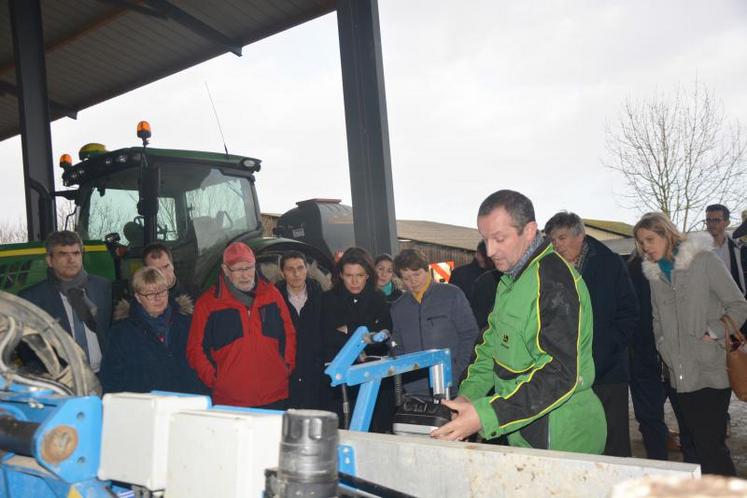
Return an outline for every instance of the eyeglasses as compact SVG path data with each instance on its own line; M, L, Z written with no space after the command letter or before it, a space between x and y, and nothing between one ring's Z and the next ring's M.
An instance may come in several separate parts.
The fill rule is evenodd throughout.
M164 289L162 290L146 294L144 293L138 293L141 297L150 301L155 301L166 296L168 293L168 289Z
M231 273L242 274L248 274L254 271L255 270L255 266L251 266L251 267L238 268L234 268L228 267L228 268Z

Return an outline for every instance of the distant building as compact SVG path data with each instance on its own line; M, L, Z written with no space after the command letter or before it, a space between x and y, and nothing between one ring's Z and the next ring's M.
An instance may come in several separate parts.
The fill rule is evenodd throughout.
M474 228L421 220L397 220L397 231L401 249L410 248L417 248L424 252L432 263L449 261L453 261L456 267L470 262L474 256L475 249L481 238L478 231ZM614 250L622 254L629 254L633 247L632 236L633 226L622 222L602 220L583 219L588 234L604 242ZM281 215L273 213L262 213L262 219L265 236L272 236L278 219Z

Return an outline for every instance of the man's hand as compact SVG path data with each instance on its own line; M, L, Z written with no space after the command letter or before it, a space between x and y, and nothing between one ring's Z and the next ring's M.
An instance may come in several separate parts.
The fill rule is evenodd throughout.
M431 437L439 439L452 440L463 440L480 430L482 426L478 415L472 403L466 397L460 396L455 399L450 401L444 399L441 403L456 412L456 416L452 415L452 421L437 429L431 432Z

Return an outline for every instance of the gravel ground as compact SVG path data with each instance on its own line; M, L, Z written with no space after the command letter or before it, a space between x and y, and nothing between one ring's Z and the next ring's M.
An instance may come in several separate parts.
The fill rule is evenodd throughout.
M747 424L747 402L743 402L732 396L729 412L731 416L731 434L727 440L737 469L738 477L747 478ZM632 448L634 457L646 458L645 451L640 433L638 429L638 424L633 414L632 402L630 402L630 421ZM677 431L676 419L668 400L665 406L665 419L670 430ZM682 456L680 452L669 452L669 458L673 461L682 461Z

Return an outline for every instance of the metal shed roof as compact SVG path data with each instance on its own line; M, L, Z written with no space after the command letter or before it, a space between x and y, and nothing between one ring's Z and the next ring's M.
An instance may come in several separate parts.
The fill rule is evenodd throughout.
M74 116L76 112L227 52L240 53L243 46L335 10L335 0L112 0L42 0L41 4L46 52L47 77L51 119L55 120L66 115ZM19 126L12 38L8 0L0 0L0 141L19 134Z

